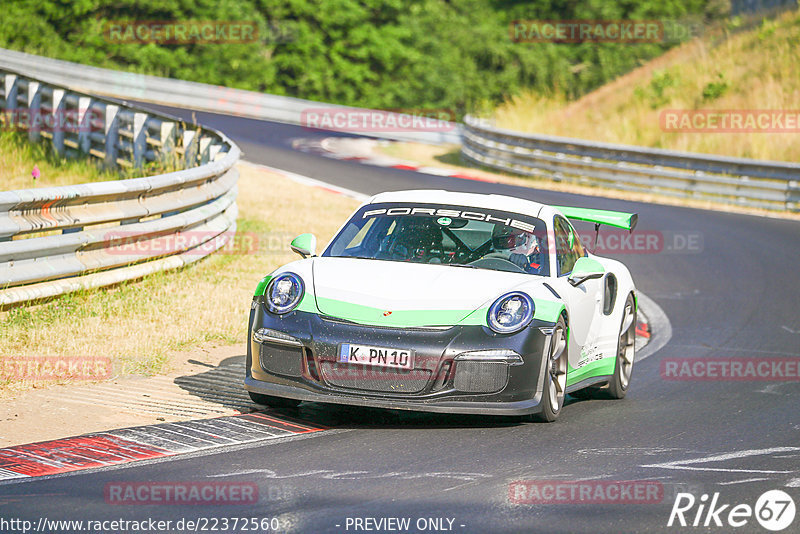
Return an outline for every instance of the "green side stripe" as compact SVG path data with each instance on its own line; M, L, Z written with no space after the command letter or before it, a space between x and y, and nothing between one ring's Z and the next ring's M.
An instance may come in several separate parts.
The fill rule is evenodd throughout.
M578 369L573 369L570 365L567 374L567 387L590 377L609 375L613 374L616 360L614 357L607 357L588 364Z
M255 291L254 296L263 296L265 292L267 286L272 278L272 275L267 275L258 283Z
M569 219L579 220L608 225L629 230L633 230L635 228L638 218L637 214L587 208L559 206L553 206L563 213Z
M580 257L574 265L571 276L577 277L582 275L586 275L594 273L604 273L605 269L599 261L589 257Z
M319 311L316 306L315 300L313 295L311 295L306 291L296 309L299 311L307 312L317 314L319 314Z
M400 310L396 311L371 307L323 297L317 297L317 305L325 314L366 325L400 327L437 326L449 326L457 324L471 311L467 310ZM386 311L392 311L390 315L383 316Z
M561 311L565 309L563 303L553 301L534 299L535 304L534 319L550 322L554 323L558 321Z

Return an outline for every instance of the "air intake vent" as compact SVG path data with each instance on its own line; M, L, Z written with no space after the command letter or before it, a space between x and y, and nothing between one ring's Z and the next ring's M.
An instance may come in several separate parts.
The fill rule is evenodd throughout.
M485 362L477 361L458 361L456 365L454 382L454 386L457 390L470 393L489 393L498 391L504 388L508 381L508 365L504 363Z
M303 347L297 346L288 346L283 344L273 343L261 343L260 348L259 356L261 367L266 371L275 374L294 377L300 377L302 372Z

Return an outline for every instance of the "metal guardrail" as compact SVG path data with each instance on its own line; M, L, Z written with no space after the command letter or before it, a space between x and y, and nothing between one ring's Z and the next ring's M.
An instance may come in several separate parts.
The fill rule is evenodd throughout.
M355 113L374 111L343 106L199 83L100 68L18 52L0 48L0 66L26 73L37 78L90 93L140 101L286 123L303 125L303 113L311 110L318 111L322 109ZM436 131L424 128L410 128L405 131L358 131L348 128L339 130L360 135L405 141L413 141L436 144L447 143L460 143L461 127L458 123L448 123ZM386 112L397 120L402 116L409 122L410 115ZM329 129L337 130L335 123Z
M522 175L547 177L554 180L619 189L649 192L664 195L705 200L775 210L800 211L800 164L785 162L764 161L613 144L561 137L527 134L493 127L474 117L466 116L461 151L464 158L481 165Z
M101 161L107 167L140 167L151 161L163 161L183 170L142 178L0 192L0 307L138 278L156 271L179 267L203 258L225 244L236 229L237 163L241 150L220 132L185 124L169 116L136 109L123 102L94 97L0 67L0 111L13 117L26 112L40 120L50 118L56 127L27 129L31 141L49 141L57 152L67 157L83 154Z

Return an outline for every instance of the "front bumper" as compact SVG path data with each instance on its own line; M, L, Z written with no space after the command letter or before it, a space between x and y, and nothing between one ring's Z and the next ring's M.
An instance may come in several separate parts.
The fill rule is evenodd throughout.
M297 310L281 316L274 315L266 311L261 297L255 297L250 316L245 389L252 392L297 400L416 411L517 416L540 412L546 361L541 357L550 338L540 330L554 325L538 321L517 334L500 335L483 326L457 326L445 329L391 328L364 326ZM368 366L336 363L341 342L415 350L415 369L409 372L399 372ZM490 349L512 350L521 356L522 363L512 364L484 361L460 361L455 358L465 352ZM296 340L254 339L253 333L263 328L283 333Z

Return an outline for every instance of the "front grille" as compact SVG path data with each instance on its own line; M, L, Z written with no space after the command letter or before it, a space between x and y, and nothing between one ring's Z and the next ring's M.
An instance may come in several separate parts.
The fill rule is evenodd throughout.
M330 385L344 388L402 394L418 393L424 389L430 380L432 374L430 370L422 369L416 369L409 371L377 368L370 366L339 364L323 360L320 364L323 379Z
M470 393L490 393L498 391L504 388L508 381L508 365L504 363L494 362L470 361L460 361L456 362L454 382L454 388L460 391Z

